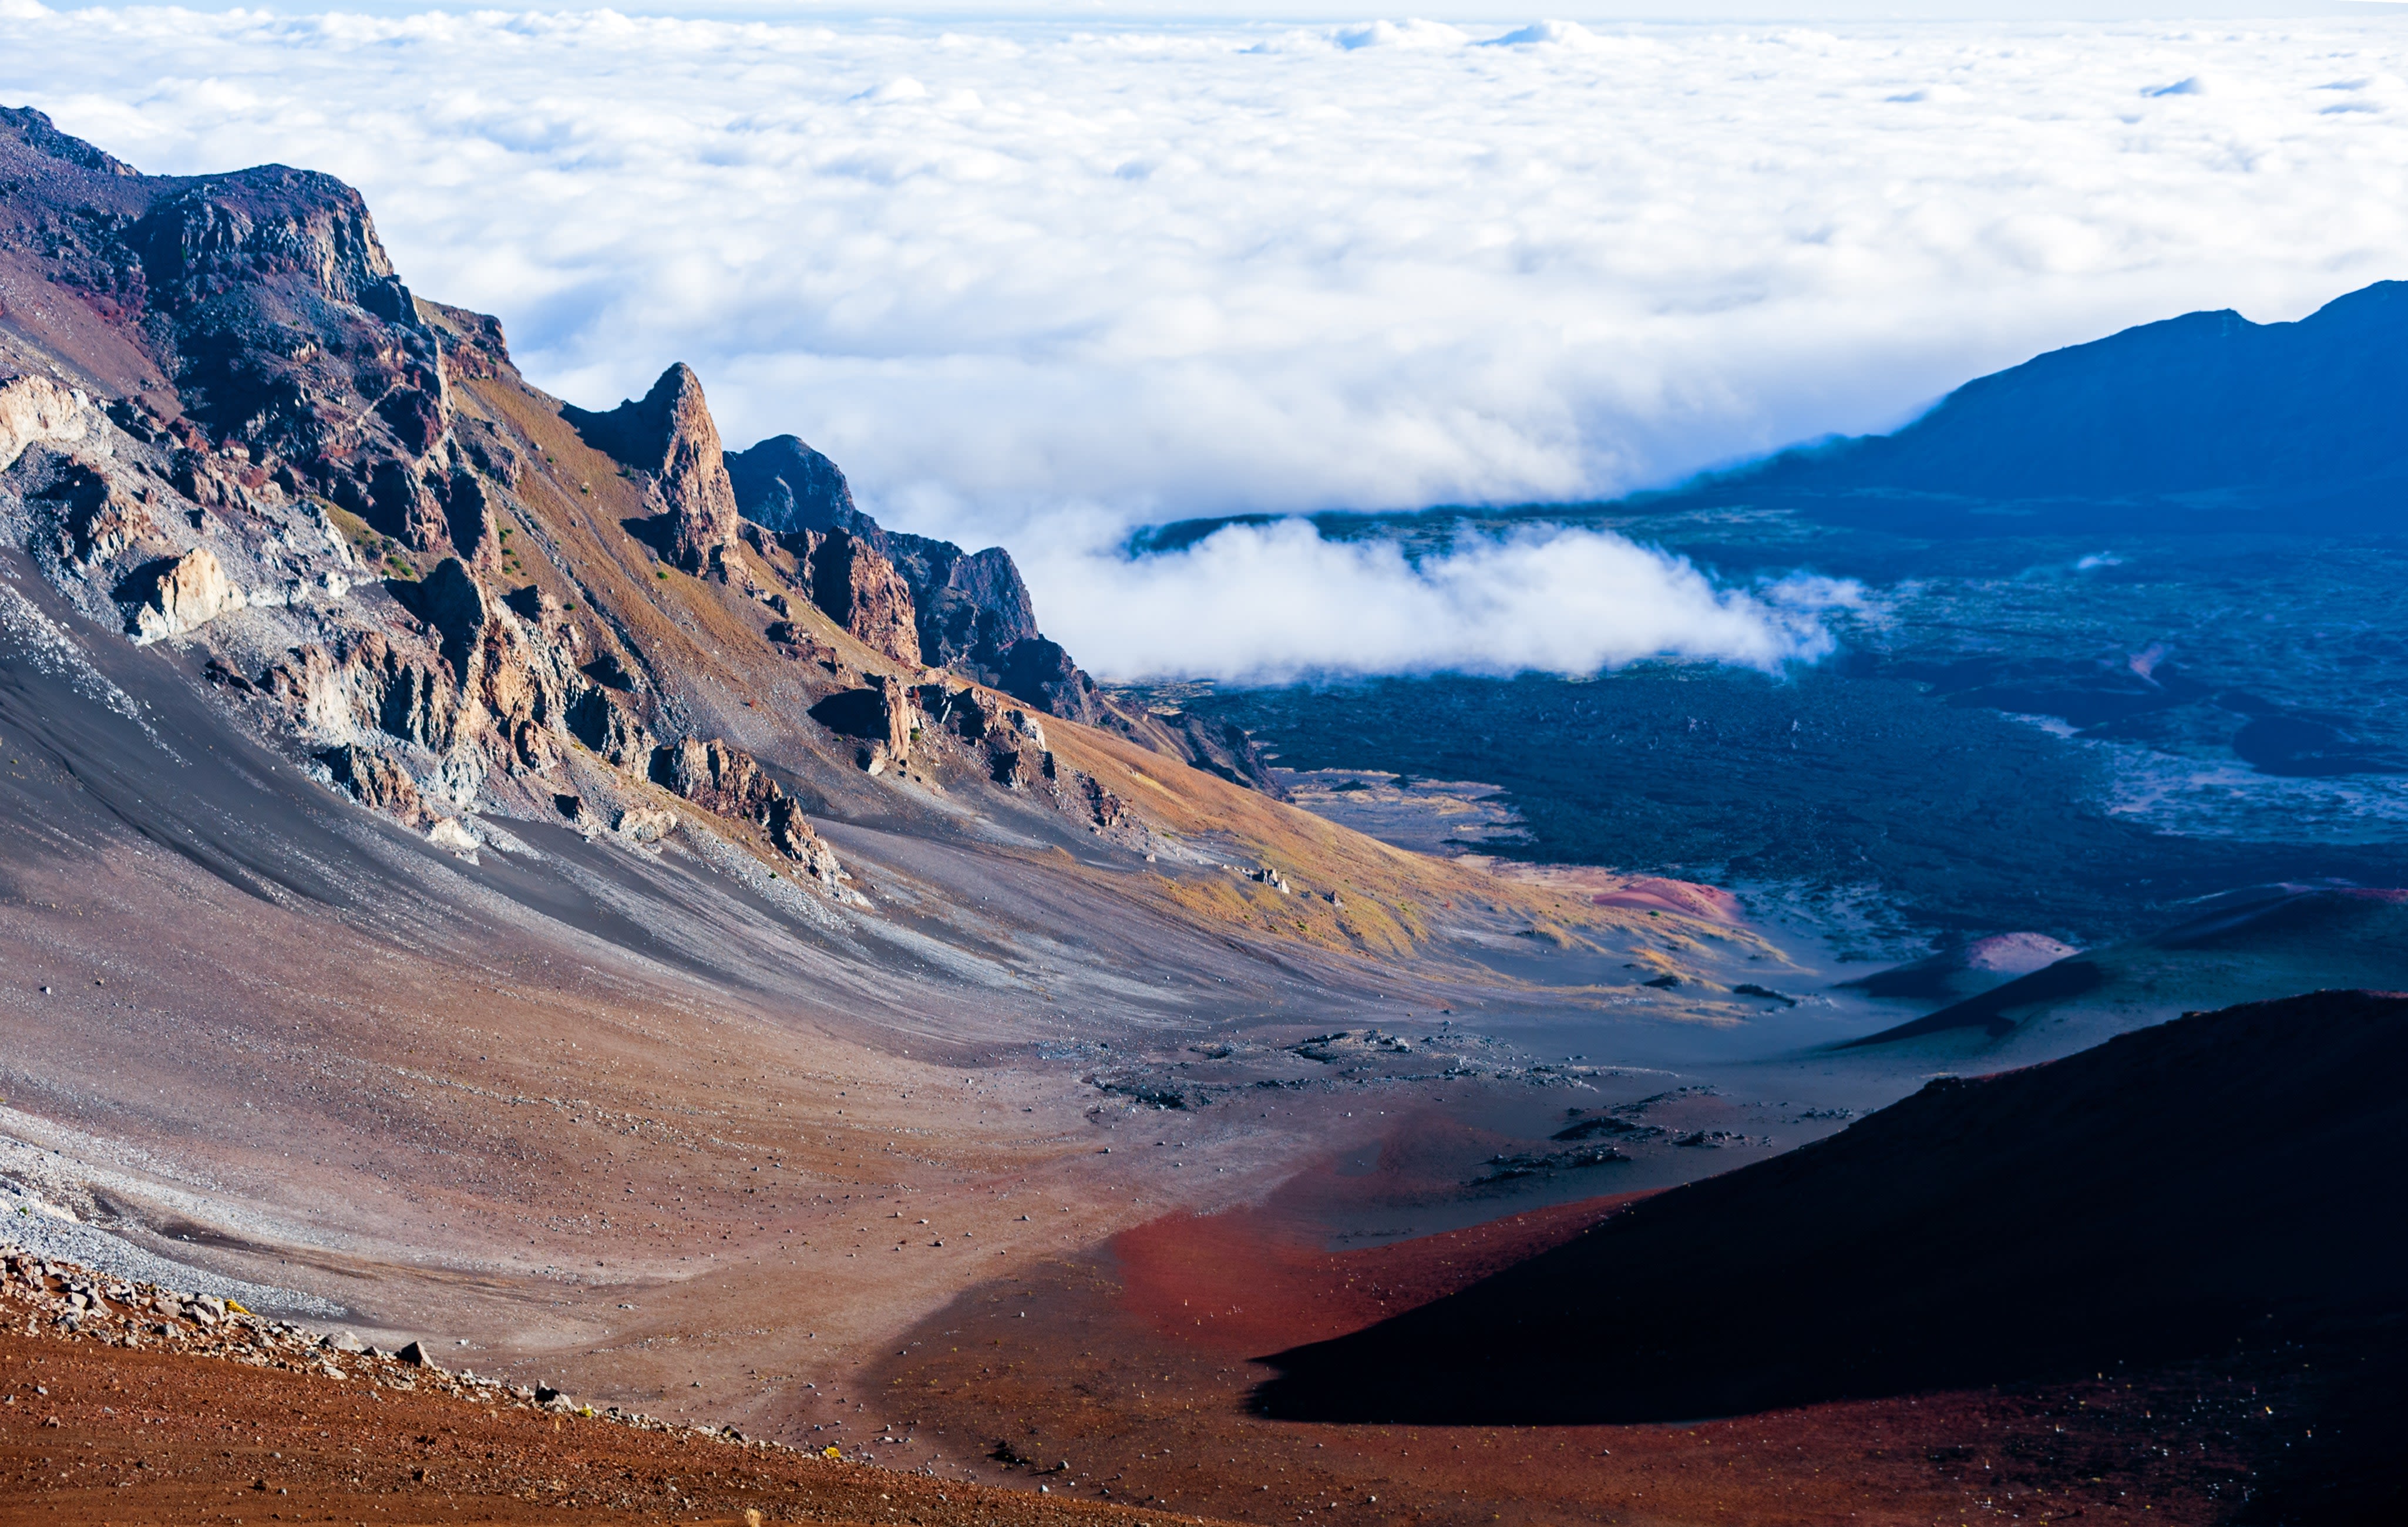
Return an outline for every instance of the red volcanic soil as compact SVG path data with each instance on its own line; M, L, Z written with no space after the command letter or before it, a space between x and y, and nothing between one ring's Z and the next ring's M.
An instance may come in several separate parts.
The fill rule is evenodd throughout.
M1160 1519L1098 1506L907 1476L885 1469L517 1408L492 1409L439 1394L370 1386L355 1371L347 1381L170 1351L135 1349L0 1332L0 1523L160 1524L336 1521L394 1527L415 1523L745 1522L748 1509L765 1520L1003 1527L1102 1527Z
M1573 1204L1384 1246L1331 1251L1316 1210L1348 1180L1322 1171L1298 1179L1261 1206L1212 1216L1170 1216L1120 1234L1102 1251L1062 1260L974 1290L911 1334L864 1389L884 1391L893 1427L935 1460L980 1459L974 1477L1067 1494L1270 1524L1657 1522L1956 1523L1973 1519L2229 1522L2274 1487L2287 1489L2285 1520L2348 1520L2300 1496L2298 1469L2333 1417L2370 1412L2368 1372L2343 1353L2258 1339L2198 1359L2121 1365L2029 1382L1929 1389L1817 1403L1727 1419L1625 1424L1455 1423L1407 1417L1354 1422L1267 1415L1263 1356L1354 1329L1390 1330L1392 1314L1495 1281L1492 1274L1607 1234L1642 1193ZM1383 1374L1398 1395L1414 1394L1413 1375Z
M1573 1237L1644 1193L1629 1193L1537 1209L1476 1226L1372 1248L1330 1252L1310 1238L1312 1226L1279 1202L1210 1216L1170 1215L1121 1234L1111 1242L1124 1314L1184 1345L1241 1358L1348 1333L1455 1292Z

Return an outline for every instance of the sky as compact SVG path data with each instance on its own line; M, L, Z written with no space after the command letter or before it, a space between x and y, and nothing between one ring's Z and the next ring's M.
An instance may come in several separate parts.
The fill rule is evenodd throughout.
M403 276L421 294L500 315L529 378L569 401L607 407L681 359L695 366L732 444L792 431L832 455L887 524L1015 551L1049 632L1107 677L1597 668L1662 650L1773 667L1828 649L1814 612L1856 592L1809 578L1739 589L1610 535L1547 531L1417 568L1375 547L1332 547L1291 527L1231 530L1190 551L1132 564L1118 550L1132 526L1191 515L1595 500L1822 435L1895 428L1961 381L2057 347L2200 307L2286 321L2408 264L2408 10L2333 3L2267 20L2059 20L2043 4L1911 7L1907 21L1762 3L1784 20L1546 20L1490 6L1443 21L1333 8L1302 21L1226 3L999 9L699 6L687 12L67 8L0 0L0 102L29 105L150 172L197 173L275 160L330 171L363 188Z

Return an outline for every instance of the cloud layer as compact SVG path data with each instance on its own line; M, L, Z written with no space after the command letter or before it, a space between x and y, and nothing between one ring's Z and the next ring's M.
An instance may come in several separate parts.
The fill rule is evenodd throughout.
M1307 521L1289 520L1265 526L1229 525L1185 550L1130 563L1049 540L1031 567L1046 583L1087 591L1051 618L1055 635L1075 652L1104 651L1120 677L1160 678L1204 674L1254 683L1326 676L1440 671L1497 674L1540 671L1585 675L1664 653L1767 668L1825 657L1835 645L1821 617L1860 598L1855 585L1799 576L1747 590L1718 587L1690 564L1612 535L1555 526L1460 547L1450 555L1412 564L1392 541L1324 541Z
M2392 21L2234 26L1596 27L1372 21L1303 29L1060 23L773 25L578 13L298 17L139 9L63 12L1 0L0 99L32 104L149 170L188 172L277 159L332 170L364 188L405 276L427 294L501 314L532 377L589 406L638 392L671 359L695 364L733 440L793 429L834 455L889 521L1022 552L1049 621L1106 670L1162 665L1151 611L1211 607L1230 590L1097 557L1131 522L1182 515L1600 497L1822 433L1888 427L1964 378L2128 324L2205 306L2288 319L2408 261L2408 32ZM1426 647L1400 627L1383 661L1365 644L1388 598L1469 611L1483 582L1550 572L1512 547L1477 554L1455 585L1274 535L1180 559L1185 577L1322 578L1368 601L1307 644L1370 667ZM1740 607L1659 567L1660 647L1681 647ZM1608 622L1561 650L1646 649L1640 626ZM1529 628L1482 650L1552 653L1554 636Z

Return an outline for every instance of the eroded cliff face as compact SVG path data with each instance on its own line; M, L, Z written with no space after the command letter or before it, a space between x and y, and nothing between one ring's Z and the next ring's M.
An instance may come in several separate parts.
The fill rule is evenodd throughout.
M1052 757L1026 709L924 668L923 630L939 633L934 660L992 682L979 658L1042 644L1010 558L888 535L855 510L833 463L765 446L789 505L798 478L824 524L747 524L698 377L677 364L642 398L596 413L547 399L518 377L496 321L417 299L398 281L357 193L325 177L276 167L188 179L143 177L25 112L0 114L0 263L9 279L0 322L0 526L72 604L94 621L190 662L230 706L334 788L448 846L476 848L476 813L545 818L644 843L697 821L839 900L860 898L807 817L838 797L867 812L920 809L877 794L899 782L988 792L990 806L1141 844L1149 828L1098 804L1111 795Z
M862 642L906 664L927 663L1003 692L1040 713L1106 729L1128 740L1274 796L1281 795L1259 748L1240 731L1181 713L1159 715L1115 700L1058 644L1041 635L1030 592L1008 551L997 546L968 553L951 542L886 530L857 507L842 473L832 461L793 435L780 435L727 458L749 543L825 614Z

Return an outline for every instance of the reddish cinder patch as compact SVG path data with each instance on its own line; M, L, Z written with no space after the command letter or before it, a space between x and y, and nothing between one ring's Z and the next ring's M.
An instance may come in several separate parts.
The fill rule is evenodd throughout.
M1417 1271L1438 1291L1517 1239L1542 1240L1611 1206L1595 1200L1469 1231L1360 1251L1314 1254L1268 1211L1156 1221L1092 1252L1037 1265L970 1292L910 1334L862 1386L906 1420L916 1445L983 1480L1070 1498L1289 1527L1559 1527L1566 1521L1915 1527L1976 1520L2099 1520L2220 1527L2320 1430L2330 1381L2347 1371L2329 1354L2253 1349L2224 1362L2100 1374L2083 1382L1911 1394L1676 1424L1567 1426L1340 1424L1283 1421L1264 1417L1251 1391L1271 1370L1254 1361L1288 1337L1358 1319L1375 1286L1400 1306ZM1199 1291L1241 1306L1244 1319L1204 1321L1194 1306Z
M1169 1340L1235 1357L1252 1357L1344 1334L1451 1293L1522 1260L1562 1244L1647 1193L1605 1196L1536 1209L1469 1228L1368 1248L1331 1252L1322 1245L1316 1225L1286 1204L1248 1206L1215 1215L1170 1215L1125 1232L1110 1242L1122 1280L1121 1307Z

